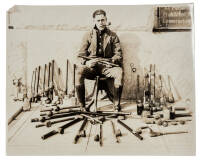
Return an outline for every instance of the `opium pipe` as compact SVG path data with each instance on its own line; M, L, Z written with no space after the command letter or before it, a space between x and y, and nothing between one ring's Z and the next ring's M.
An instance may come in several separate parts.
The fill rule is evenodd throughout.
M36 87L37 75L37 68L35 68L35 72L34 85L34 95L35 97Z
M65 90L67 96L68 93L68 60L67 58L66 65L66 89Z
M45 91L45 87L46 77L46 69L47 65L45 63L44 72L43 85L43 95Z
M37 95L38 93L39 87L40 75L40 65L38 68L38 75L37 79L38 77L37 84Z
M31 92L33 95L33 87L34 79L34 75L35 71L34 70L32 74L31 85Z
M49 61L48 72L48 89L49 87L50 81L50 77L51 67L51 63Z

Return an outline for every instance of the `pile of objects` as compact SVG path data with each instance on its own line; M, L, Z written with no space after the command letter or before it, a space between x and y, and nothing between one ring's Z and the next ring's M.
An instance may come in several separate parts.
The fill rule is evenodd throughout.
M122 136L120 129L116 129L116 124L113 122L116 122L126 129L132 134L140 140L144 139L142 135L144 129L148 129L150 137L155 137L170 134L175 134L188 133L188 131L165 132L155 132L148 124L162 125L166 127L169 125L167 124L177 125L179 124L184 125L188 120L174 120L175 117L189 116L191 115L180 114L176 114L168 120L162 120L163 117L161 113L157 114L149 115L145 117L140 116L141 120L144 120L147 125L139 127L138 129L134 130L124 122L126 119L139 117L133 113L127 112L102 111L91 112L81 111L79 106L71 106L65 107L53 106L52 108L44 109L40 110L40 117L31 119L31 122L38 122L35 126L36 128L43 127L50 127L54 125L58 124L62 122L66 122L65 124L60 126L55 130L51 130L40 137L44 140L57 134L64 134L65 129L66 129L82 121L82 124L76 135L74 137L74 144L78 143L79 139L88 136L88 141L90 137L90 133L86 134L86 128L87 123L91 123L91 127L95 125L99 125L100 129L98 134L94 137L94 141L98 141L101 147L103 145L102 130L103 125L106 121L110 121L112 127L112 131L117 143L121 143L119 138ZM90 131L91 133L91 128Z
M137 115L140 115L145 118L153 118L152 122L151 123L153 124L157 122L158 125L168 126L167 125L168 120L170 122L176 118L181 117L191 117L192 115L190 111L188 111L186 107L177 107L173 106L173 103L175 103L175 99L172 92L170 81L170 77L168 74L168 84L169 88L168 93L164 92L163 87L163 79L161 75L157 76L160 78L159 79L158 85L156 85L156 80L155 65L151 64L149 70L145 71L145 68L144 71L144 77L143 82L144 88L142 98L140 98L140 88L139 83L140 85L139 79L140 75L137 75L137 95L136 99L137 107ZM183 124L185 123L182 119L179 123ZM175 125L178 123L175 123L177 121L173 121L174 123L171 123Z
M53 130L41 136L42 139L44 140L56 134L61 133L59 134L64 134L64 130L69 127L81 121L83 121L83 122L77 134L74 139L74 143L78 142L79 138L84 137L86 137L86 134L85 127L88 122L92 125L100 125L100 133L98 134L94 137L95 141L99 141L100 142L100 146L102 146L102 125L103 125L105 121L111 121L113 132L116 138L116 140L119 144L119 136L121 136L122 135L120 129L116 130L115 124L113 123L112 119L117 119L117 122L127 129L133 134L141 140L144 138L138 134L140 133L135 132L128 126L123 122L122 123L122 119L126 119L129 116L131 116L131 113L125 112L102 111L91 112L81 111L78 106L63 107L61 108L58 106L55 107L50 109L43 109L39 112L41 113L39 118L35 118L31 119L31 122L38 122L40 123L35 126L37 128L45 126L50 127L55 124L67 121L70 121L65 124L57 128L57 130ZM55 120L55 119L59 119L60 120Z
M102 132L102 126L106 121L110 121L112 128L113 134L116 138L116 142L119 143L120 142L119 137L123 135L120 130L116 128L114 120L126 129L140 140L143 140L142 132L145 128L149 130L150 137L155 137L168 134L174 134L187 133L188 131L167 132L163 133L159 132L155 132L148 124L162 125L162 126L166 127L170 124L175 125L179 124L184 125L187 121L191 121L191 119L185 119L177 120L176 117L190 117L192 116L190 112L181 113L177 113L177 111L186 111L186 108L177 107L177 108L172 105L175 101L170 88L169 94L167 97L163 92L162 78L160 74L159 77L160 85L159 89L156 89L156 80L155 69L155 65L150 65L150 70L146 72L143 80L144 84L143 96L140 98L139 74L137 77L137 113L127 112L123 111L119 112L111 111L82 111L77 103L75 103L72 105L64 105L66 100L75 98L75 70L76 66L74 64L73 71L73 81L74 91L70 94L68 94L68 62L67 60L66 79L66 91L60 91L57 86L54 82L54 59L48 66L48 86L49 87L45 88L46 80L46 72L47 66L45 63L44 71L43 86L43 90L40 92L38 91L40 78L40 67L36 68L36 69L33 73L31 86L32 90L32 97L30 103L40 102L44 107L40 111L40 117L31 119L31 122L36 122L36 128L43 127L50 127L53 125L58 124L62 122L66 122L66 124L60 126L55 130L51 130L40 137L44 140L57 134L64 134L64 130L80 122L83 122L74 138L75 145L81 137L86 137L86 132L85 128L87 123L91 123L91 127L94 125L100 125L99 132L94 138L94 140L99 142L101 147L103 143ZM123 121L131 117L133 118L136 116L138 117L148 125L142 126L135 130L134 130ZM94 101L88 103L87 108L90 108L94 103ZM156 97L156 90L159 92ZM88 138L90 138L90 132Z

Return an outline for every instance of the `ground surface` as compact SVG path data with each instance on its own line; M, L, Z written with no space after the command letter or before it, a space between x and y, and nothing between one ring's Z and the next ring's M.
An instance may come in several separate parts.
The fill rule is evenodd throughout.
M7 131L7 154L10 155L195 155L195 139L194 120L186 123L185 125L170 125L167 127L160 126L153 124L148 125L154 130L163 132L176 131L189 131L185 134L175 134L156 137L150 137L148 129L143 131L142 135L145 140L140 140L125 129L114 120L115 126L120 129L122 133L122 137L120 137L120 143L116 143L112 131L111 123L108 121L103 124L103 147L100 147L99 143L94 141L94 137L99 131L99 125L93 125L90 136L91 136L88 143L88 137L91 126L89 122L86 129L87 138L81 138L78 144L73 144L73 140L82 122L79 123L65 130L65 133L62 135L58 134L45 140L40 139L42 135L66 123L66 122L61 123L54 125L50 128L43 127L39 128L35 128L36 123L32 123L29 121L33 118L39 117L40 108L39 104L34 104L30 112L23 112L8 126ZM133 118L129 118L123 121L127 124L134 130L142 126L146 126L142 119L138 117ZM136 104L133 102L123 102L122 106L124 111L136 112ZM100 101L99 104L101 110L111 110L112 108L108 101Z

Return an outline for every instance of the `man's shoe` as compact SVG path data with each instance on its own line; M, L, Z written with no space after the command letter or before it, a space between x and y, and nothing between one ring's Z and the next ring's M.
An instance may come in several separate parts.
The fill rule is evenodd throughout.
M119 105L115 106L114 105L114 109L116 112L120 112L121 110L121 106Z
M87 111L86 110L86 108L84 107L80 107L80 110L83 112Z
M85 106L82 106L81 104L80 109L81 111L86 112L90 112L90 108Z
M120 88L114 88L114 105L115 111L121 111L121 107L120 103L122 92L122 86L118 87Z

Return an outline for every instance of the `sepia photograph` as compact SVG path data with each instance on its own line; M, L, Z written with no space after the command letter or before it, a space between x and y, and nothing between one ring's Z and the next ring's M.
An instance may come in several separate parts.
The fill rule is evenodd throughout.
M6 123L6 153L10 156L27 156L90 155L134 155L144 156L148 155L157 156L194 156L196 152L196 137L195 96L194 44L194 11L192 3L177 4L135 5L78 5L54 6L15 5L8 10L6 14Z

